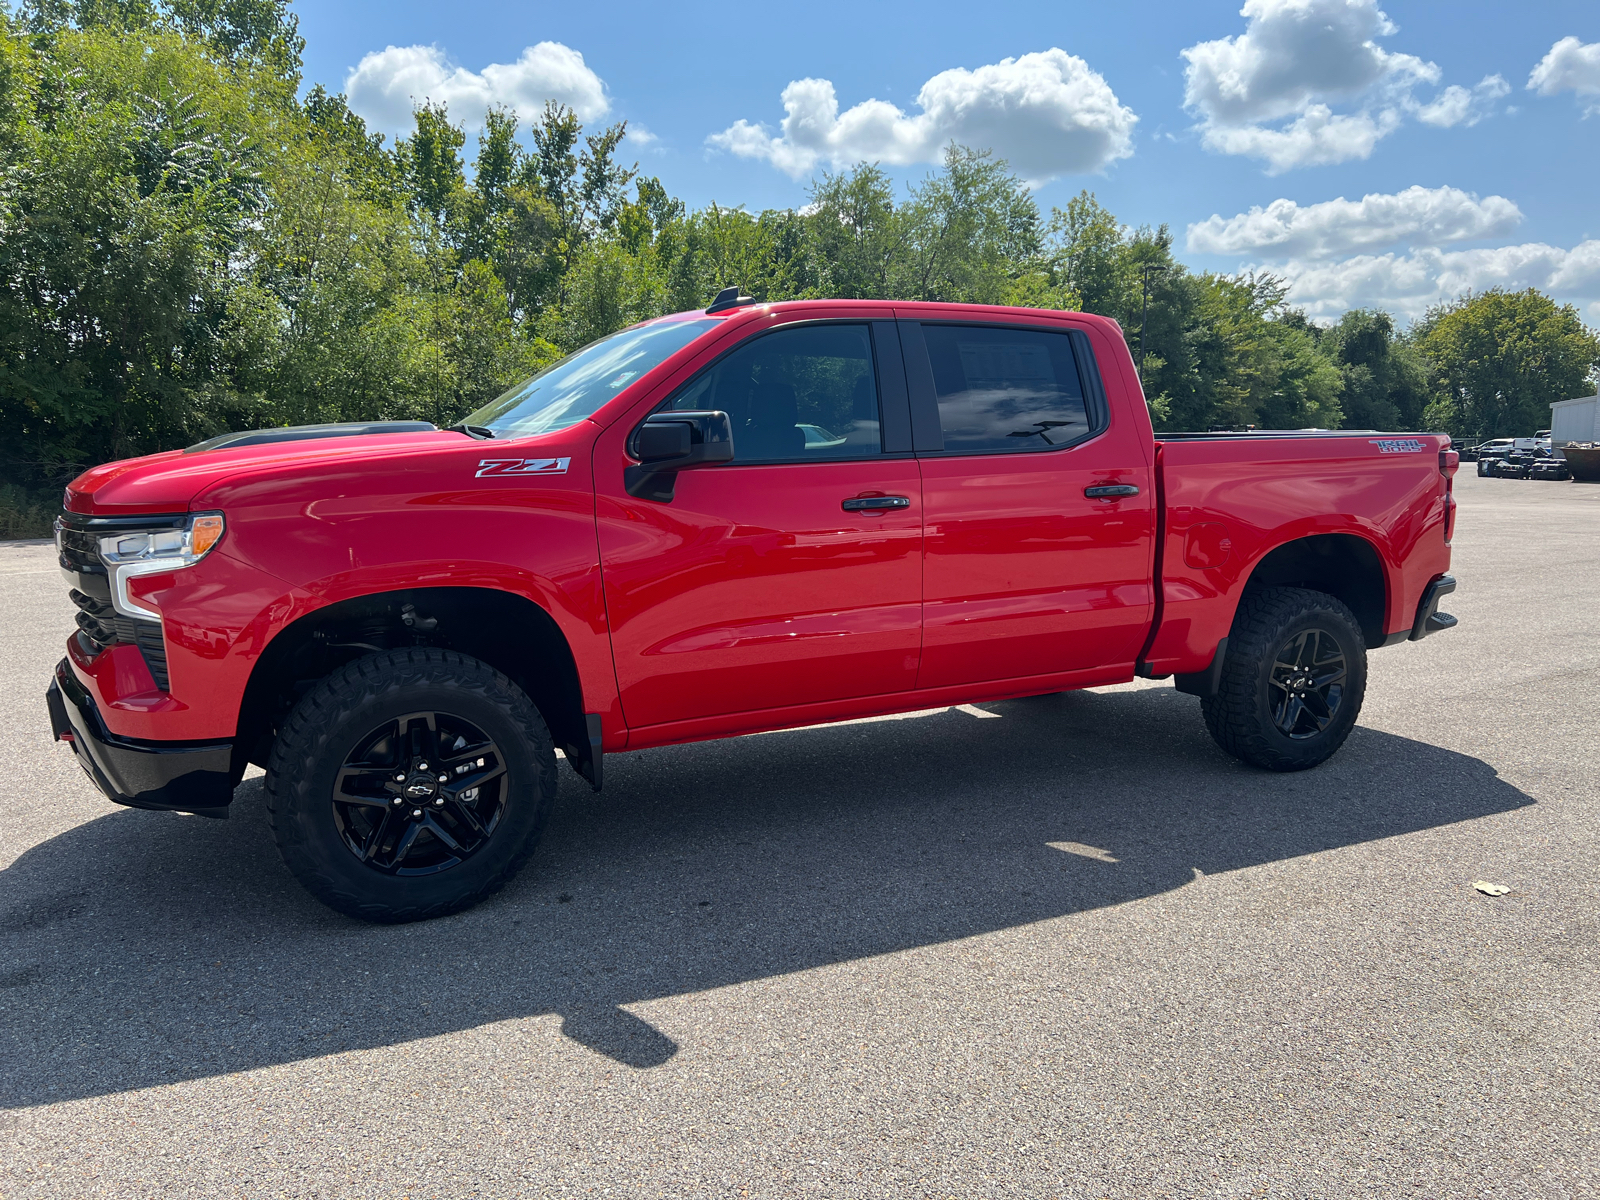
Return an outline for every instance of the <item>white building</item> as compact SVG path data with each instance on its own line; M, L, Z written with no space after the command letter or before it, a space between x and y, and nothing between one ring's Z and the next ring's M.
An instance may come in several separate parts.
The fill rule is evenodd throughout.
M1568 443L1600 441L1600 395L1591 395L1558 402L1551 403L1551 445L1558 448Z

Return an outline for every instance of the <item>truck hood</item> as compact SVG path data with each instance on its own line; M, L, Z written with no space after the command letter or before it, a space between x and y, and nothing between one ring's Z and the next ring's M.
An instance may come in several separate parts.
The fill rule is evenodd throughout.
M463 434L405 423L411 428L398 431L368 427L321 427L342 432L302 433L309 426L290 431L256 431L278 435L277 440L263 441L241 434L204 442L187 450L171 451L108 463L85 472L68 485L63 503L67 511L89 515L125 515L185 512L195 498L234 474L262 467L278 468L302 465L313 471L332 462L409 453L430 445L459 446L466 440ZM282 433L300 433L299 437L283 438Z

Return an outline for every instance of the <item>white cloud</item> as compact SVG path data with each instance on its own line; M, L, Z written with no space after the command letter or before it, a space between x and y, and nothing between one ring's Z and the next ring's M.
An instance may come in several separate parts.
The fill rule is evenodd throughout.
M1584 44L1577 37L1569 36L1556 42L1530 74L1527 88L1546 96L1569 90L1583 96L1600 96L1600 42ZM1600 111L1600 103L1586 107L1586 116Z
M1408 254L1360 255L1332 263L1291 262L1266 268L1290 282L1288 303L1305 308L1312 317L1333 318L1351 307L1376 306L1409 318L1419 316L1429 305L1456 297L1465 292L1497 287L1516 289L1532 287L1580 301L1600 295L1600 241L1588 240L1569 250L1538 242L1494 248L1451 251L1423 247Z
M1523 220L1516 203L1496 194L1483 199L1454 187L1425 188L1417 185L1395 194L1369 193L1357 201L1338 199L1304 206L1285 197L1226 219L1218 214L1187 228L1187 247L1194 252L1220 254L1255 254L1277 259L1325 259L1403 242L1415 248L1503 235Z
M786 114L778 133L743 119L707 139L709 145L740 156L766 159L796 179L824 162L840 166L871 160L897 165L937 161L948 142L992 150L1025 178L1037 183L1062 174L1095 172L1132 153L1131 138L1137 115L1121 104L1107 82L1082 59L1054 48L970 70L958 67L929 78L915 99L922 111L914 116L887 102L870 99L841 112L833 83L811 78L792 81L781 94Z
M1326 105L1311 105L1303 115L1280 131L1257 125L1206 127L1204 138L1207 147L1225 153L1265 159L1270 174L1278 174L1297 167L1327 165L1368 157L1376 143L1399 125L1399 115L1392 109L1377 114L1335 115Z
M1398 31L1373 0L1247 0L1240 13L1248 22L1245 34L1201 43L1181 52L1188 61L1186 101L1211 121L1231 126L1277 119L1300 112L1315 101L1359 98L1380 83L1398 78L1402 82L1438 80L1438 67L1409 55L1386 52L1375 40Z
M1471 90L1452 84L1430 103L1414 108L1418 119L1428 124L1444 128L1464 124L1471 127L1488 115L1495 101L1509 94L1512 88L1502 76L1495 74L1486 77Z
M1199 43L1180 52L1187 61L1185 105L1199 117L1203 143L1212 150L1264 159L1273 174L1300 167L1368 158L1377 142L1398 128L1407 112L1434 126L1477 122L1505 89L1504 80L1492 76L1470 91L1454 84L1426 105L1413 98L1415 88L1440 81L1438 66L1413 55L1388 51L1378 41L1398 31L1374 0L1247 0L1240 12L1247 22L1244 34ZM1357 106L1354 113L1334 113L1336 102Z
M448 104L452 116L470 129L480 127L488 109L496 104L515 109L524 120L534 117L549 99L570 106L584 122L604 116L610 110L603 81L587 66L581 53L560 43L547 41L525 48L513 64L490 63L477 73L451 64L438 46L387 47L384 51L368 53L346 79L345 88L351 108L376 128L399 133L411 128L413 108L426 101Z

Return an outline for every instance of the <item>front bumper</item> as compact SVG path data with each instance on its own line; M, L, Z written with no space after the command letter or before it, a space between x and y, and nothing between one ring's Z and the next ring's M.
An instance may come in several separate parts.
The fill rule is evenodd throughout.
M138 808L225 817L235 781L232 767L233 747L231 742L159 742L125 738L109 733L101 719L92 696L82 687L65 658L58 666L45 696L55 740L68 742L80 764L98 788L113 802Z

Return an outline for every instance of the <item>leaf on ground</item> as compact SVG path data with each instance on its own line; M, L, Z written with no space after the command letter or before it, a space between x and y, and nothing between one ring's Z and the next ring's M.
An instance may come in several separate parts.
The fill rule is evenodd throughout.
M1510 892L1510 886L1479 880L1474 882L1474 887L1478 892L1490 896L1501 896Z

